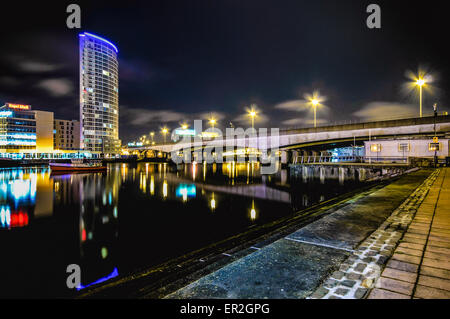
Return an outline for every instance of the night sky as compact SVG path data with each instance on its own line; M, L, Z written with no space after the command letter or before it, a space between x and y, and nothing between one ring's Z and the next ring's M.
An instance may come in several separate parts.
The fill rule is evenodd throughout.
M443 1L422 1L421 7L409 1L356 1L194 0L190 1L150 0L146 1L121 1L116 4L112 1L66 2L35 1L31 4L1 4L0 103L11 102L30 104L36 109L55 111L56 118L79 119L78 32L87 31L100 35L116 44L119 50L119 85L120 139L127 142L164 125L174 128L184 121L208 118L212 111L219 120L219 127L228 126L230 121L236 126L250 126L249 120L244 115L246 106L256 102L259 112L256 127L291 127L311 125L312 113L305 105L305 94L318 90L326 99L317 114L321 123L418 115L418 91L408 91L405 85L409 80L405 75L408 70L417 73L419 68L430 71L434 80L424 98L425 113L432 113L432 103L437 102L441 110L448 110L450 69L448 43L448 20ZM380 4L382 12L382 29L374 30L366 28L366 6L371 3ZM68 29L66 25L66 5L78 2L82 11L82 29Z

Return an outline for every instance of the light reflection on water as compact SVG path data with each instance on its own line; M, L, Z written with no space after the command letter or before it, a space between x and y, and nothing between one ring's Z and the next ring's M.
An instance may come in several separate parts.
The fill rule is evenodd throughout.
M341 180L329 181L322 175L315 182L312 178L305 182L305 175L293 180L285 169L273 176L261 176L259 163L234 163L208 165L200 164L174 166L162 163L118 164L110 165L107 173L52 175L48 167L7 169L0 169L0 238L7 248L0 268L9 273L14 272L19 264L36 265L36 272L24 276L19 283L16 279L4 284L6 296L16 289L20 297L25 286L30 294L37 293L43 297L41 287L47 287L49 296L71 295L65 286L66 278L65 267L73 263L80 264L82 271L82 288L113 276L122 275L170 259L241 232L258 224L263 224L285 216L344 191ZM5 293L0 286L0 296Z

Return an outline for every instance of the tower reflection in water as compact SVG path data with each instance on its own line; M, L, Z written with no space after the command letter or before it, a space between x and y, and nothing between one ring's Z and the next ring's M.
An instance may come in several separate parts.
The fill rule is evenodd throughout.
M108 173L59 175L53 176L54 183L55 203L64 206L72 204L79 205L79 227L78 231L80 252L80 264L82 277L81 284L78 290L109 279L118 276L119 272L116 261L116 257L118 237L118 220L119 216L118 207L118 194L123 175L121 171L126 170L126 166L118 167Z

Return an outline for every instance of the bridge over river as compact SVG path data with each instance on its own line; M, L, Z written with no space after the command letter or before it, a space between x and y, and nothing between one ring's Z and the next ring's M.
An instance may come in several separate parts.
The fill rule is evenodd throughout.
M225 150L227 146L248 147L260 150L277 149L281 150L281 158L283 163L291 162L296 156L293 152L311 149L318 150L349 146L354 144L376 139L427 138L431 139L435 131L438 137L450 137L450 115L442 115L435 117L412 118L337 125L325 126L313 128L289 129L279 129L279 135L257 136L236 136L232 138L225 138L219 137L212 140L193 140L186 142L170 143L134 148L142 153L150 150L167 153L189 149L193 150L208 147L221 147Z

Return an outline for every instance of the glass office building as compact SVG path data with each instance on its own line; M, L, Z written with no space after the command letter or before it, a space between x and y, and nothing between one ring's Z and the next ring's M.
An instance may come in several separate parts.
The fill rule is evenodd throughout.
M6 103L4 106L0 107L0 157L5 158L49 158L53 152L53 112L40 111L36 110L32 110L30 105Z
M8 103L0 108L0 147L2 153L11 152L16 152L26 150L34 150L36 147L36 120L35 113L31 111L31 107L28 105L21 105Z
M118 51L115 45L107 40L87 32L79 34L80 54L80 138L81 148L94 153L105 154L115 154L119 153L121 143L119 139L118 124L119 111L118 106L118 61L117 57Z

